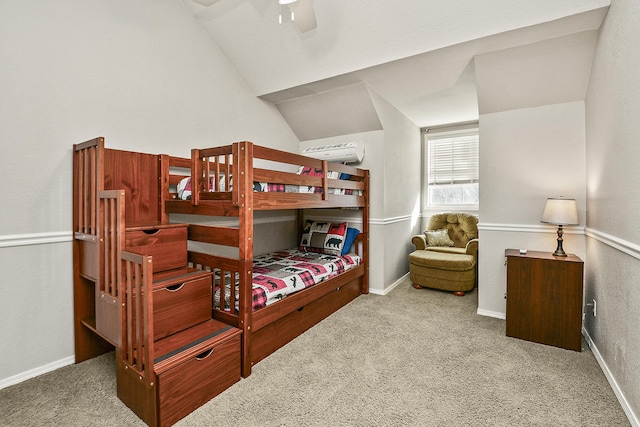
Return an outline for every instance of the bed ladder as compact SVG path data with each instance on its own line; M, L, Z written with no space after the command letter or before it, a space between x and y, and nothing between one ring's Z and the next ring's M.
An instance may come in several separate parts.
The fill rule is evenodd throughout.
M236 382L240 380L240 342L241 330L212 319L197 324L156 341L154 337L154 278L152 257L122 250L122 275L120 294L124 296L124 303L121 341L116 350L117 392L119 398L145 422L150 426L170 426Z

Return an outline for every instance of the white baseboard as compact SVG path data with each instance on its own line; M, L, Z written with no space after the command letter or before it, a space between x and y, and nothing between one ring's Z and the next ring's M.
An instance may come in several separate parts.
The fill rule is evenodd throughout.
M506 314L502 312L497 312L488 310L480 309L480 308L477 310L477 314L480 315L488 317L498 318L499 319L506 320Z
M587 330L583 327L582 333L594 356L610 385L629 420L632 427L640 427L640 421L629 405L624 395L620 389L613 375L598 350L596 345L592 340Z
M409 272L406 273L406 274L402 276L392 284L384 290L370 289L369 290L370 293L378 295L385 295L387 294L399 285L409 276Z
M30 370L4 379L0 380L0 390L38 376L72 364L75 362L75 356L70 356Z

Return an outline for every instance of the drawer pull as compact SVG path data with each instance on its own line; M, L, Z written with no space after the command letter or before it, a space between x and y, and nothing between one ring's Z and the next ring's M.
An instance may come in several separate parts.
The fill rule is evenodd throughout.
M298 307L297 311L300 312L306 307L304 306L303 306L299 308Z
M185 283L184 282L182 283L176 284L174 285L168 286L164 289L166 289L171 292L175 292L179 290L183 287Z
M205 359L211 355L213 353L214 349L212 348L208 350L207 350L200 354L196 356L196 360L201 360Z
M159 229L147 229L143 230L143 232L148 235L152 235L157 233L161 230Z

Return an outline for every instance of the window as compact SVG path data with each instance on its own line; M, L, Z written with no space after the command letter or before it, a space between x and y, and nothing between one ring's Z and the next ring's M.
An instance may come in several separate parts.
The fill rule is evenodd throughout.
M426 208L458 208L472 210L477 210L479 202L479 137L477 124L472 125L454 126L445 128L429 129L423 132L425 148L425 177L424 181Z

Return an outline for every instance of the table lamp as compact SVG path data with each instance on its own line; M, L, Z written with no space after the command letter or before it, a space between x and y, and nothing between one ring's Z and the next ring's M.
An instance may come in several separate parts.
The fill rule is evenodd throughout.
M543 212L541 222L545 223L558 225L557 236L557 247L553 255L560 257L566 257L567 255L563 249L563 226L568 225L579 225L577 208L575 199L566 199L561 197L559 198L548 198Z

